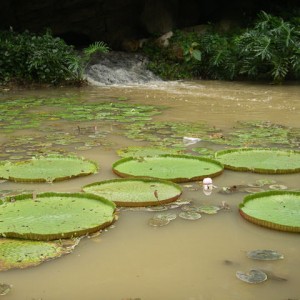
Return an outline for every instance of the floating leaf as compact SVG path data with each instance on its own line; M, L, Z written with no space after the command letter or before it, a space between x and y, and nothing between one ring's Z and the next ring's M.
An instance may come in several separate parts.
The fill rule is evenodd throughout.
M243 202L239 206L239 211L242 217L255 224L274 229L292 232L300 232L300 192L284 191L267 191L269 192L256 193L245 197Z
M75 247L79 242L79 238L75 239L64 239L57 241L46 242L44 241L33 241L13 239L0 239L0 271L3 271L15 268L25 268L35 266L50 259L57 258L63 255L70 253Z
M284 257L282 254L276 251L272 250L255 250L247 252L247 257L252 259L259 260L274 260L283 259Z
M116 179L93 183L83 187L83 191L105 197L105 198L114 202L119 206L141 206L160 205L172 202L178 199L182 192L181 187L177 184L168 181L155 179L139 179L133 178L131 179Z
M194 181L203 179L208 176L212 177L220 175L223 171L223 167L221 163L210 159L193 156L175 155L162 155L154 157L132 158L125 158L118 161L113 164L113 171L118 175L122 177L150 177L170 180L176 182Z
M69 238L84 235L88 233L97 231L108 226L114 221L115 217L114 213L115 207L114 203L101 197L95 195L84 193L42 193L37 195L31 194L24 194L6 198L6 202L0 205L0 215L1 219L0 226L0 236L6 237L36 240L53 240L63 238Z
M201 218L201 214L198 213L194 211L184 211L179 213L179 217L184 218L182 219L192 220L196 220L200 218Z
M267 280L267 276L263 271L259 270L251 270L247 273L245 273L241 271L237 271L236 274L237 278L245 282L253 284L260 283L261 283Z
M18 182L22 181L35 182L49 182L68 179L74 177L92 174L98 171L98 167L94 162L73 156L51 155L43 157L43 156L26 161L22 161L13 163L7 161L0 163L0 178L7 179Z

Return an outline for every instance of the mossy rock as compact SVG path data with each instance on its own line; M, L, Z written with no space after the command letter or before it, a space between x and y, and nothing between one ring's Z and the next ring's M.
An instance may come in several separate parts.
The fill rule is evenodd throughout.
M219 151L215 153L215 158L223 164L225 168L237 171L251 171L257 173L274 174L278 174L295 173L300 172L300 151L293 150L275 149L253 148L242 148L238 149L232 149Z
M72 251L79 242L80 239L67 239L45 242L47 241L34 241L15 239L0 239L0 271L5 271L10 269L19 268L24 269L22 268L32 267L41 264L41 263L61 256L72 252Z
M34 240L52 240L64 238L71 238L80 236L97 231L110 225L115 220L115 204L107 199L95 195L84 193L53 193L42 193L37 195L29 194L23 194L6 198L4 203L0 207L0 236L4 237Z
M154 157L132 158L134 157L125 158L118 161L113 164L113 172L122 177L143 177L156 178L168 180L175 182L184 182L201 180L206 177L214 177L219 175L223 172L224 166L219 162L211 159L194 156L180 155L160 155Z
M172 182L163 180L153 179L139 179L133 178L129 179L125 178L121 179L116 179L93 183L83 187L83 191L105 197L105 198L114 202L118 206L123 206L134 207L145 206L160 205L176 201L182 193L182 188L178 185Z
M0 164L0 178L18 182L50 182L64 180L80 176L92 174L97 172L98 168L97 164L91 161L74 156L52 155L47 156L43 156L29 160L16 162L5 161Z
M269 228L283 231L294 232L300 232L300 192L286 191L267 191L269 192L256 193L245 197L243 202L239 206L239 211L242 217L251 222L258 225Z

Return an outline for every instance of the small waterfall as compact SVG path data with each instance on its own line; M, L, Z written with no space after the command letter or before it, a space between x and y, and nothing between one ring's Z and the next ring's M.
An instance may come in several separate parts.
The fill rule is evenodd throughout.
M97 55L90 64L86 71L85 77L91 84L96 85L132 85L149 83L150 82L161 81L161 79L150 71L146 69L146 66L148 61L146 57L137 53L117 52L113 52Z

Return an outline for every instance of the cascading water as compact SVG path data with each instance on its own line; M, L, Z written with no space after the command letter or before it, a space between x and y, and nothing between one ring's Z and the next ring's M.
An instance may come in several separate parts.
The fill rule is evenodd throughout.
M88 82L94 85L128 85L143 84L156 81L160 81L162 80L146 68L146 66L148 61L146 57L142 55L137 53L115 52L114 51L107 54L98 55L96 59L89 65L86 71L86 78Z

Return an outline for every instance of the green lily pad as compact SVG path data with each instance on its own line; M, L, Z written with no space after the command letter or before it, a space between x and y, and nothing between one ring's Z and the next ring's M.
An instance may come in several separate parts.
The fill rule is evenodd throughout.
M28 239L33 240L51 240L81 236L91 232L95 232L109 225L114 221L115 217L114 213L115 209L115 204L107 199L91 194L81 193L42 193L37 195L31 194L24 194L6 198L6 202L0 205L0 236L4 237Z
M282 254L276 251L272 250L255 250L251 251L248 251L247 253L247 257L252 259L259 260L276 260L283 259L284 257Z
M182 188L178 185L169 181L153 179L139 179L133 178L131 179L116 179L93 183L83 187L83 191L104 197L109 200L115 202L117 206L128 206L132 207L137 206L143 206L160 205L176 201L182 193Z
M45 242L47 241L33 241L13 239L0 239L0 271L3 271L16 268L25 268L34 266L38 265L43 262L53 259L72 252L72 251L79 242L79 238L75 239L64 239L57 241Z
M269 228L291 232L300 232L300 192L284 191L269 191L267 192L258 193L246 196L243 202L239 206L239 211L242 217L255 224Z
M223 165L217 161L196 156L174 155L161 155L154 157L132 158L132 157L121 159L113 164L113 171L118 175L122 177L147 177L164 179L176 182L196 181L201 180L206 177L214 177L220 175L223 171Z
M242 148L238 149L232 149L220 151L216 152L215 158L223 164L225 168L237 171L250 171L258 173L279 174L291 173L295 173L300 172L300 151L290 150L269 149L255 148Z
M4 161L0 165L0 178L20 182L50 182L68 179L75 177L96 173L98 169L96 163L74 156L50 155L49 156L34 158L30 160L17 162Z
M245 273L241 271L237 271L236 274L237 278L245 282L253 284L260 283L261 283L267 280L267 276L263 271L259 270L251 270L247 273Z

